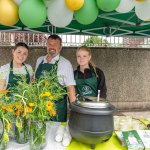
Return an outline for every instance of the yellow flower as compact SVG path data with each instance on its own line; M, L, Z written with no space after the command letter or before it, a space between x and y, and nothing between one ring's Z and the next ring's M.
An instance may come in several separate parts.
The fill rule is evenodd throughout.
M34 103L30 103L28 104L30 107L34 107L36 105Z
M6 110L6 106L2 105L2 110Z
M11 128L11 124L9 122L8 124L7 122L6 127L7 132L9 132Z
M10 91L3 89L5 90L0 90L0 94L6 94Z
M16 112L16 115L20 115L20 111L18 109Z
M30 107L26 107L26 112L32 113L30 112L32 112L32 108Z
M42 94L41 93L39 97L43 98L41 97L47 97L51 96L51 93L50 92L46 92Z
M56 110L53 109L49 111L51 117L52 116L56 116Z
M13 112L12 106L10 104L7 108L7 111L11 113Z
M45 81L45 85L49 85L49 82L47 81Z
M45 96L45 94L40 94L39 97L41 98Z
M51 97L51 93L49 92L45 92L45 96L49 97L50 95Z
M53 103L49 101L46 102L46 107L49 112L53 107Z

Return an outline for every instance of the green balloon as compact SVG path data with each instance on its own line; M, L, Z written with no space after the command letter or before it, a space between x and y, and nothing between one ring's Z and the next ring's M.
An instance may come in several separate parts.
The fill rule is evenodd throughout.
M74 12L75 19L81 24L86 25L93 23L96 19L99 13L98 7L97 6L95 0L85 0L84 3L85 4L81 7L82 8Z
M97 4L98 8L106 12L110 12L116 9L118 6L120 2L120 0L96 0L97 2Z
M19 15L21 22L25 25L30 28L34 28L41 27L43 23L44 23L46 19L47 11L43 1L41 0L23 0L19 8Z

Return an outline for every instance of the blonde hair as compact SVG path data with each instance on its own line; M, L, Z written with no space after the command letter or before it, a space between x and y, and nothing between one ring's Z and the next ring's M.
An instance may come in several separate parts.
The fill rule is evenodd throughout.
M91 57L92 57L92 52L90 48L86 46L80 46L82 47L78 47L76 53L81 50L88 52ZM98 78L97 72L96 71L96 67L94 63L93 63L91 59L89 62L89 65L93 68L97 78Z

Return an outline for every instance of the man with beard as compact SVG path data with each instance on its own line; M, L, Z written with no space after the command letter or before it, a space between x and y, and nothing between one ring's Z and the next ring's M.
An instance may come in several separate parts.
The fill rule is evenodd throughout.
M49 36L47 42L47 54L46 56L42 56L38 58L36 65L35 78L38 79L39 79L44 72L48 72L52 70L54 68L56 68L54 73L56 73L58 78L58 82L60 85L61 86L65 86L68 94L68 96L70 103L74 101L75 101L76 97L75 96L75 89L74 87L76 83L75 83L72 65L71 64L68 60L61 56L60 57L60 53L62 49L62 40L59 36L54 34ZM58 115L51 120L61 122L66 122L67 120L67 93L65 97L64 95L64 98L60 99L55 103L56 105L56 113Z

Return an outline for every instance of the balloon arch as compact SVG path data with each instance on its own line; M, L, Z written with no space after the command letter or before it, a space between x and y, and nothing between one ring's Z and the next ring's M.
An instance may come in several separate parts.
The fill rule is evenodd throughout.
M150 0L0 0L0 24L6 26L13 26L19 21L25 26L29 28L38 28L42 26L45 22L47 18L51 25L59 28L63 28L68 26L74 20L75 20L80 24L86 26L87 26L91 24L97 19L100 14L101 11L108 13L113 11L117 12L121 14L131 12L134 8L136 16L141 20L144 21L150 21Z

